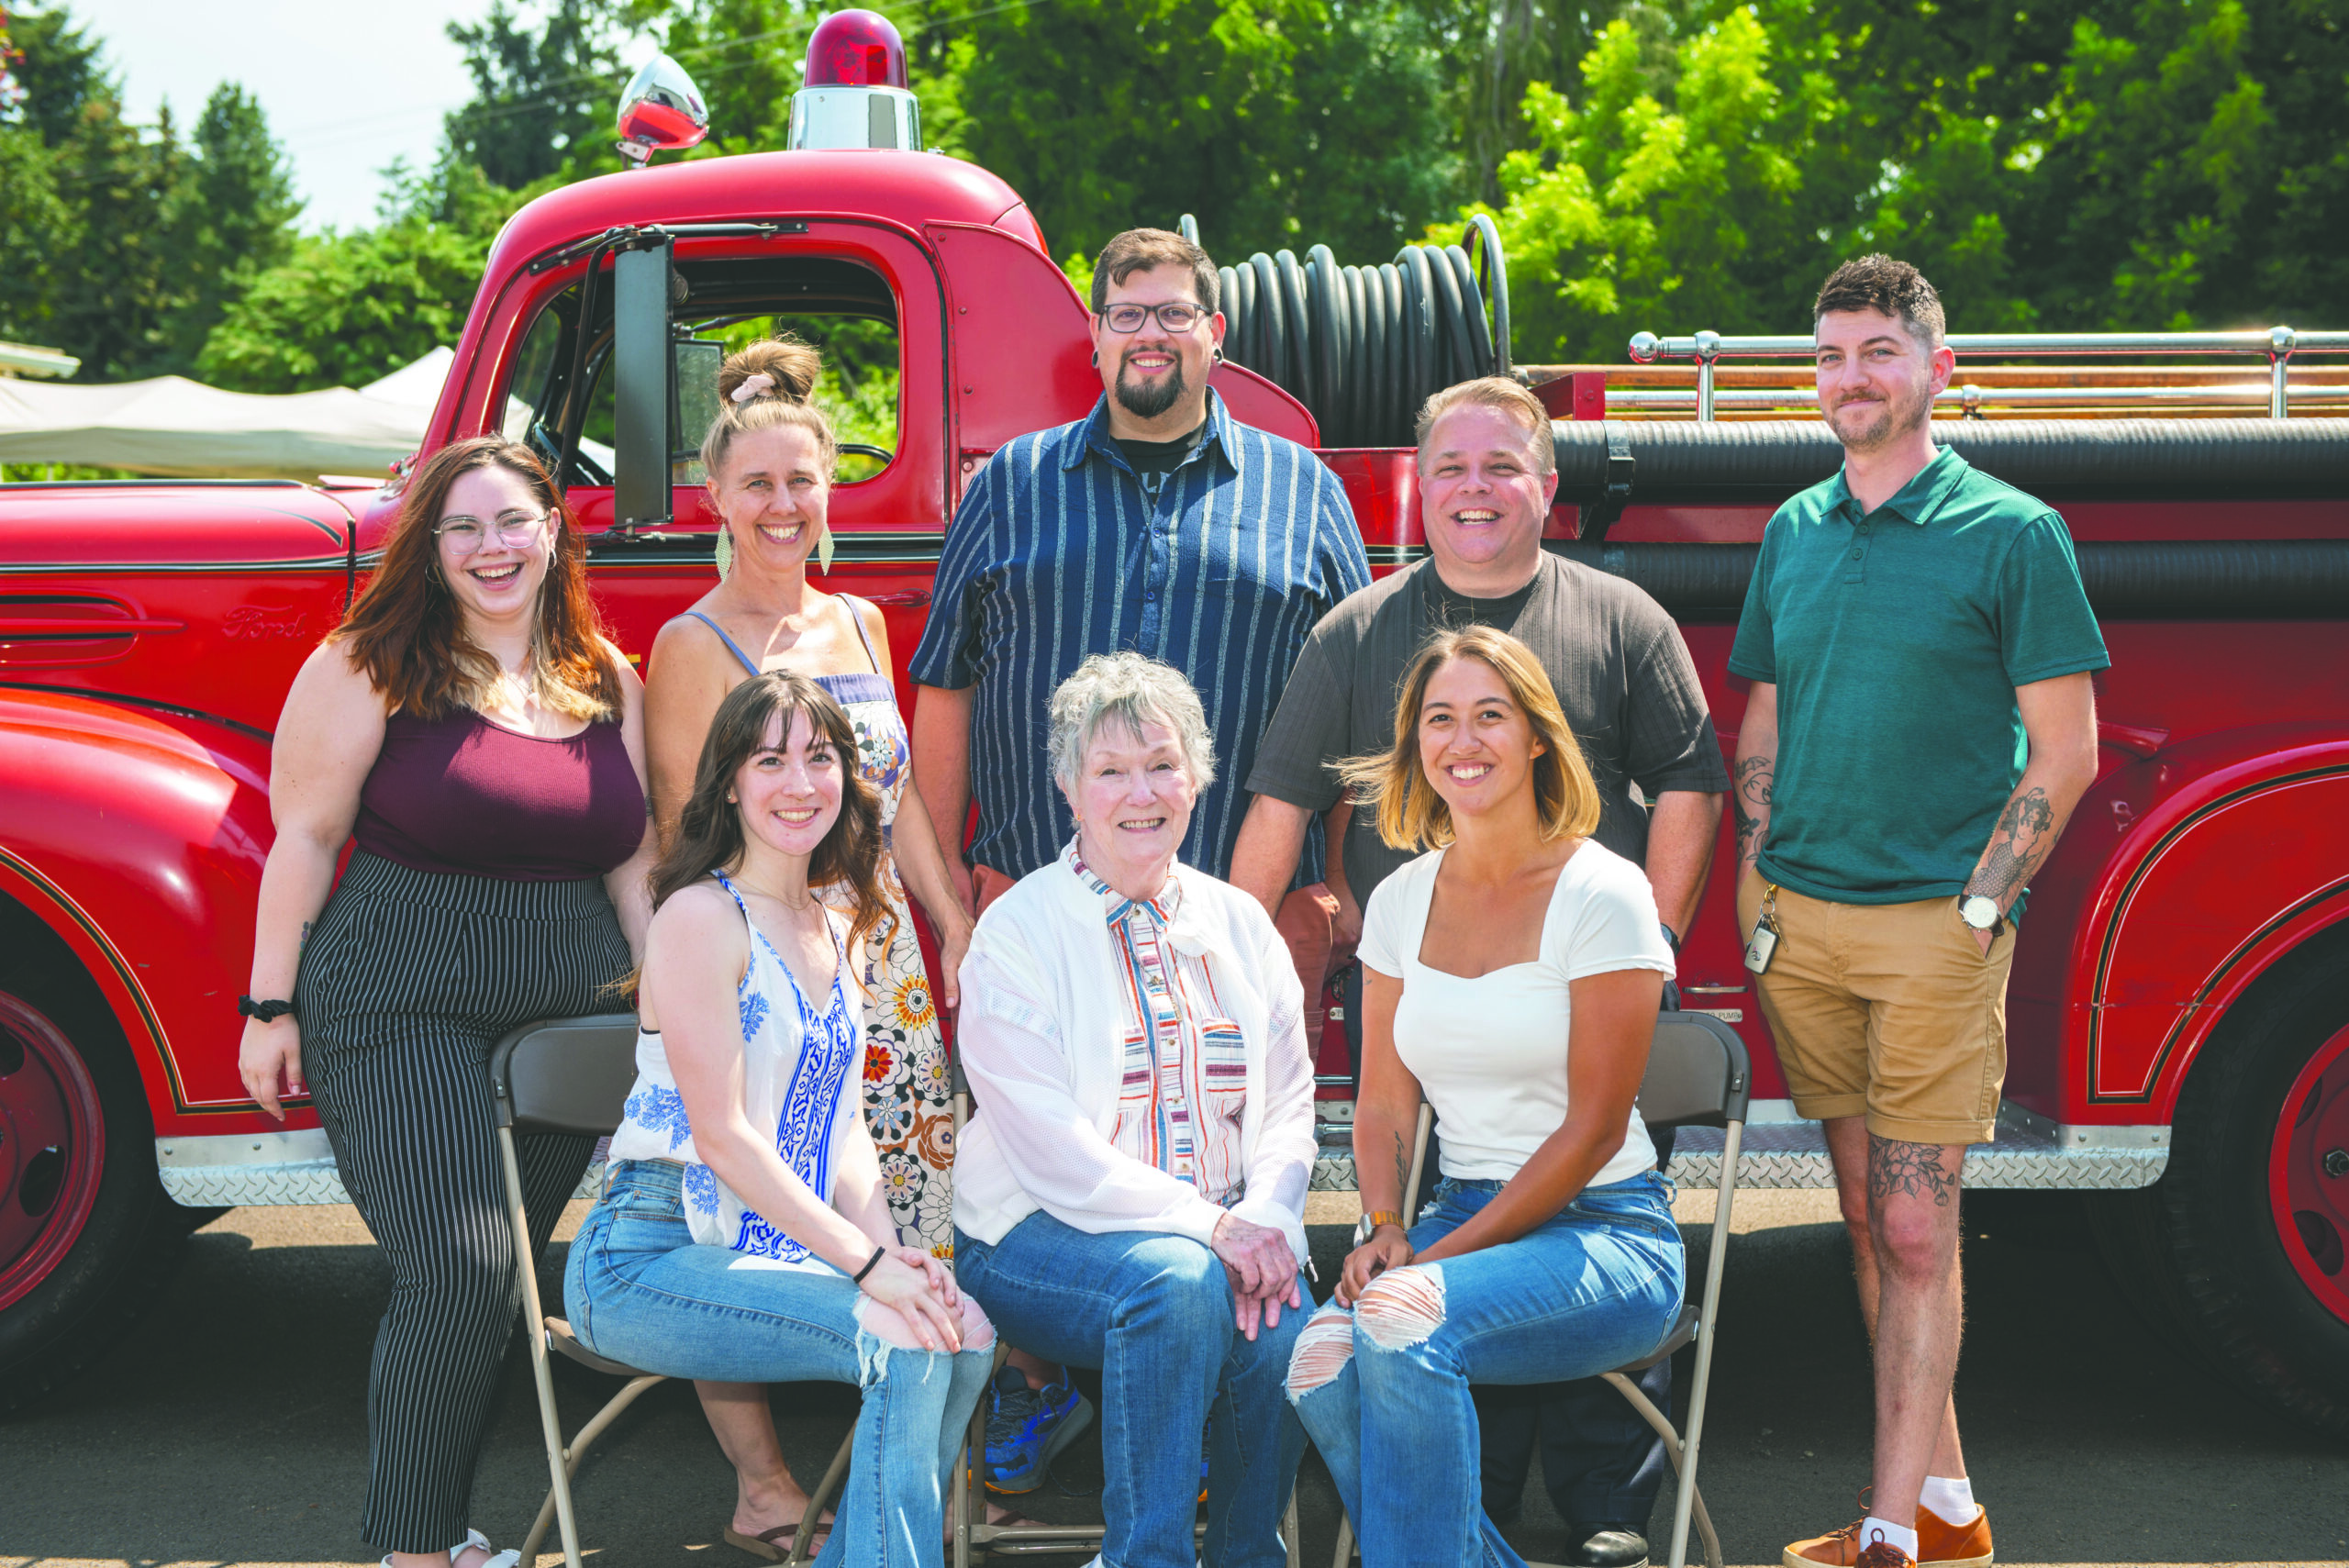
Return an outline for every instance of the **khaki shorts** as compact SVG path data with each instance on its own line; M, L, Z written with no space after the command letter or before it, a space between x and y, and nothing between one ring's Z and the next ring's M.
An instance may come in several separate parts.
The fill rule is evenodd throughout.
M1817 900L1780 885L1775 901L1780 937L1768 969L1755 978L1760 1004L1773 1032L1778 1061L1799 1115L1820 1120L1865 1115L1869 1131L1887 1139L1951 1147L1992 1141L2005 1069L2004 998L2016 933L2008 922L1985 955L1976 932L1963 922L1955 896L1889 905L1851 905ZM1751 937L1763 901L1765 884L1752 868L1741 879L1737 904L1741 936Z

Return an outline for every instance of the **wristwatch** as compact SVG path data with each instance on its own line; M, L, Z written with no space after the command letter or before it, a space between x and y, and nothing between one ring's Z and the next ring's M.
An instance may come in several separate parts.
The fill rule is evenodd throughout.
M1354 1235L1354 1244L1359 1246L1366 1243L1381 1225L1393 1225L1399 1228L1402 1224L1402 1217L1395 1211L1375 1210L1365 1212L1358 1222Z
M1961 917L1973 929L1988 932L1995 938L2002 927L2003 917L1996 900L1985 895L1976 895L1964 897L1960 906Z

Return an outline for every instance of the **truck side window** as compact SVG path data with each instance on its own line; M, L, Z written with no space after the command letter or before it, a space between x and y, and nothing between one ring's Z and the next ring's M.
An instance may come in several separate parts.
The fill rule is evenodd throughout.
M819 350L824 371L811 396L832 422L841 450L835 482L845 486L873 478L887 467L898 450L902 360L895 298L886 281L866 265L839 258L803 254L790 257L688 257L676 264L685 293L671 316L680 373L669 439L673 485L694 486L705 480L697 450L716 410L715 373L725 355L761 339L787 331ZM574 461L563 484L611 484L616 410L609 289L598 288L585 347L584 399L571 384L580 291L575 284L542 304L515 357L502 425L510 438L527 441L553 467L562 450L566 428L575 430Z

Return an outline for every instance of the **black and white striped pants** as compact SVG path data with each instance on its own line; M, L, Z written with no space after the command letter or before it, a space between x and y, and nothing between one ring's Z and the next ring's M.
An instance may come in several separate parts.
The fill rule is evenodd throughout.
M536 1019L607 1010L618 1005L603 987L629 970L630 955L602 882L528 883L422 873L356 851L302 955L296 994L306 1074L355 1206L393 1265L393 1292L375 1342L369 1391L370 1476L361 1533L380 1550L432 1553L465 1539L473 1479L504 1352L518 1321L521 1287L504 1203L486 1059L494 1043L512 1028ZM518 1145L534 1251L542 1250L593 1150L590 1138L529 1138Z

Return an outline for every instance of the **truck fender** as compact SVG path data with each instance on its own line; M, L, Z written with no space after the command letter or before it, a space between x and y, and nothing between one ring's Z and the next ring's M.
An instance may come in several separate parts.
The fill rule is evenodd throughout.
M95 980L132 1050L158 1133L200 1126L221 1132L278 1127L247 1099L235 1069L240 1026L234 1004L248 973L259 881L273 834L267 796L269 738L225 721L66 693L0 687L0 775L10 806L0 817L0 889L65 942Z
M2083 1067L2086 1105L2118 1119L2170 1121L2183 1080L2223 1014L2265 973L2323 929L2349 920L2349 735L2301 727L2280 727L2200 737L2107 775L2073 819L2100 815L2122 835L2087 892L2069 962L2079 985L2065 1057Z

